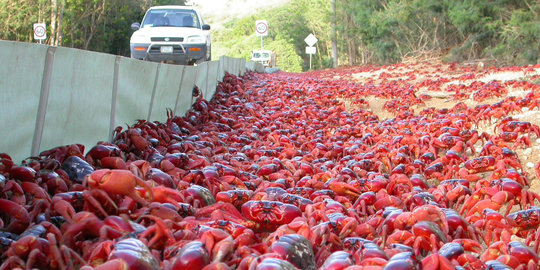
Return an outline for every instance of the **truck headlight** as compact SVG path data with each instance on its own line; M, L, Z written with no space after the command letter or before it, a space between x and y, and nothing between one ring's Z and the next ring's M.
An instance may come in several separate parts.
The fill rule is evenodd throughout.
M191 36L188 36L188 37L186 41L186 42L191 43L204 43L204 39L203 36L199 35L195 35Z
M148 37L144 35L140 34L135 34L131 36L130 43L149 43L150 41Z

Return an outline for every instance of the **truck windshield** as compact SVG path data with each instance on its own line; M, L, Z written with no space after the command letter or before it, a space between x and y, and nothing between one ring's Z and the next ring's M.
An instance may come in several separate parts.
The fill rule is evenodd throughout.
M196 13L192 10L161 9L156 9L152 10L149 10L145 16L142 24L142 28L149 27L189 27L200 28L199 20Z

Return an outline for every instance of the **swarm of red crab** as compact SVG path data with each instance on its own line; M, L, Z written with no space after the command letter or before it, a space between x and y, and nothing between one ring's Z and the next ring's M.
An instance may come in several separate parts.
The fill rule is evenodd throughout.
M272 75L249 73L242 77L227 74L210 102L199 96L191 111L184 118L169 114L166 123L140 121L129 127L117 129L112 142L100 142L89 150L77 144L54 148L16 164L8 154L0 154L0 269L400 269L539 269L540 221L540 196L529 187L539 179L539 166L526 166L518 153L536 147L540 134L538 124L515 117L521 112L538 110L540 87L534 67L513 68L530 75L529 80L495 81L483 82L480 77L496 70L477 71L456 65L446 65L444 70L402 72L399 78L392 77L403 64L390 67L360 82L350 74L359 74L371 68L353 68L297 74L277 73ZM428 106L434 95L420 93L419 89L444 92L454 105L442 108ZM391 116L384 119L369 109L377 104ZM519 88L525 92L523 96L509 96L508 91ZM458 75L442 77L441 72Z

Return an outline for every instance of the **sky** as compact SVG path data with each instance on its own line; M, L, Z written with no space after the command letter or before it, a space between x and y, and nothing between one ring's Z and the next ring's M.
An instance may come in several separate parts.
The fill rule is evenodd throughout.
M210 24L215 29L222 23L234 17L241 17L255 13L257 9L276 7L291 1L289 0L190 0L202 14L206 23Z

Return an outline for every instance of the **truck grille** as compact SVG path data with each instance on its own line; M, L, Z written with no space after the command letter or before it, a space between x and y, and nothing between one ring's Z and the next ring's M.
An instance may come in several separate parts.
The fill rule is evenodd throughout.
M160 50L161 46L172 46L170 45L153 45L149 48L148 52L152 54L158 54L162 52ZM181 46L177 45L172 45L173 49L173 54L184 54L185 52L183 48Z
M151 40L153 42L164 42L162 41L169 42L183 42L184 38L182 37L152 37Z

